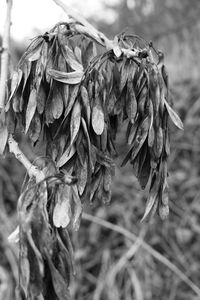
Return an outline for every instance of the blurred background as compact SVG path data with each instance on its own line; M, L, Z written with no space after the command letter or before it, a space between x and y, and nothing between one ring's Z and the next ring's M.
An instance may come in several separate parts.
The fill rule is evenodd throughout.
M174 99L174 108L179 114L184 124L184 132L180 131L171 125L171 155L169 160L170 214L166 221L162 221L156 216L151 220L145 223L140 223L145 208L146 192L141 190L130 166L121 169L117 163L111 206L105 206L101 203L96 203L92 206L86 206L85 211L106 221L99 221L99 219L84 217L79 232L73 233L72 238L75 251L75 257L77 274L70 289L74 300L183 300L195 300L200 299L200 151L200 20L200 0L91 0L77 1L69 0L65 2L75 8L96 27L111 38L115 35L122 32L129 32L142 36L148 41L152 40L156 48L161 49L165 54L165 62L168 70L170 81L170 89ZM10 156L0 160L0 299L13 299L12 294L17 278L17 251L15 246L8 244L7 237L14 229L17 223L16 216L16 203L25 174L23 167ZM56 22L67 19L63 12L53 1L47 0L41 1L37 0L31 1L21 0L14 2L12 14L12 42L11 53L13 65L17 63L25 48L33 37L50 29ZM123 128L118 137L119 162L125 150ZM0 1L0 35L2 31L5 15L5 7L6 1Z

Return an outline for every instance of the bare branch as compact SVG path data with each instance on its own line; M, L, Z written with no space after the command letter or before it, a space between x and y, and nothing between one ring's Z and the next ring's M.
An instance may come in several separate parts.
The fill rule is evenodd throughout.
M35 177L37 183L43 180L44 180L45 176L43 172L37 167L32 164L20 149L17 142L16 142L12 136L11 134L8 139L9 151L14 154L17 160L21 162L26 169L29 176L30 177Z

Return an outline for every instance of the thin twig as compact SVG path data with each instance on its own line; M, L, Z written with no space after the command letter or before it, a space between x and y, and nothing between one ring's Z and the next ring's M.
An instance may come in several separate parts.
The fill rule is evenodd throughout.
M154 249L144 241L141 241L141 247L144 249L157 260L163 264L175 274L186 284L200 297L200 288L195 284L177 267L172 263L165 257L157 251ZM139 238L133 233L125 229L118 225L113 224L98 217L85 213L83 213L82 218L85 220L96 223L97 224L104 227L119 233L126 237L130 240L134 242Z
M4 111L5 102L6 90L6 84L8 76L8 72L9 54L10 34L11 17L12 1L13 0L7 0L7 13L4 27L4 31L2 41L2 46L1 63L1 67L0 86L0 112L3 111Z

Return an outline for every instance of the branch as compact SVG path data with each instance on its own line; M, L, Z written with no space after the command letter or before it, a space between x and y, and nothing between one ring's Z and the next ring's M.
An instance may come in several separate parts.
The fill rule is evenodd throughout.
M6 84L8 76L8 71L9 53L10 35L11 15L12 4L12 0L7 0L7 13L4 27L4 31L2 41L2 46L1 65L1 69L0 88L0 112L2 111L4 112L5 101L6 91Z
M45 176L43 172L37 167L33 165L23 153L20 149L17 142L16 142L12 136L11 134L8 139L9 151L14 154L17 160L23 164L26 169L29 176L30 177L35 177L37 183L43 180L44 180Z
M67 4L60 0L52 0L59 6L60 6L67 15L72 17L73 19L87 28L87 32L91 35L101 44L105 46L108 50L113 48L113 42L107 38L104 34L100 32L94 27L80 14L75 11L69 6ZM82 28L78 27L79 29L80 30ZM76 25L78 26L78 24Z

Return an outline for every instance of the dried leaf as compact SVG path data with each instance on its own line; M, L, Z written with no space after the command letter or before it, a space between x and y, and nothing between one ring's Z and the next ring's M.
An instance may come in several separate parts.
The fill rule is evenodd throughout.
M47 98L45 90L43 85L41 82L37 95L37 110L39 114L42 114L44 112L45 104Z
M64 105L63 104L62 96L59 90L57 89L59 88L55 88L54 87L53 92L52 98L51 105L52 112L54 119L59 119L63 112Z
M73 146L68 148L67 148L56 164L58 168L62 167L64 164L70 160L76 151L75 147Z
M81 107L79 102L78 99L75 103L74 107L73 108L71 116L70 129L71 138L70 145L72 145L73 144L76 137L79 131L81 119Z
M34 116L37 104L37 92L35 88L33 88L30 93L30 94L27 107L26 112L26 119L25 134L26 134L28 130L33 117Z
M129 79L128 82L127 87L126 104L126 111L129 119L132 124L134 124L135 119L137 112L137 103L133 86L132 82Z
M0 133L0 155L3 155L3 153L5 149L7 143L8 135L8 130L6 124L1 124Z
M72 198L71 186L67 185L65 185L64 188L60 186L60 187L57 192L56 197L56 202L53 213L53 221L54 225L58 228L60 227L64 228L67 227L70 222L72 214L71 209L71 196Z
M96 46L94 42L92 41L90 41L87 46L85 51L83 52L82 53L82 60L84 68L88 68L87 67L90 63L94 56L95 57L97 55Z
M77 84L81 82L83 76L83 72L81 71L68 72L64 72L53 69L48 69L47 72L47 74L51 76L54 80L68 84Z
M35 143L39 138L41 130L41 126L40 115L39 117L38 113L35 113L34 117L32 119L28 132L30 139Z
M82 195L85 189L87 183L88 175L88 163L86 158L83 163L83 166L80 166L80 171L78 177L78 181L77 185L80 197Z
M23 76L23 73L21 69L18 69L18 71L14 71L13 74L11 84L11 93L8 101L10 101L15 93L18 86L19 86Z
M99 97L97 96L95 99L94 104L92 110L92 126L94 130L97 135L101 135L103 133L104 127L104 113L101 106Z
M82 72L83 70L83 66L77 61L75 56L72 50L66 45L62 47L62 51L65 58L65 59L70 66L73 70Z
M90 124L91 112L90 103L88 94L87 89L83 86L81 86L81 95L83 103L84 108L86 113L87 119L88 126Z
M68 285L66 281L61 275L54 265L50 257L50 256L46 250L46 254L48 261L48 265L50 269L52 279L52 283L54 288L54 290L58 298L58 300L71 300L71 298L68 287L66 286Z
M169 115L172 121L179 129L183 130L184 128L183 124L181 120L177 114L170 106L165 99L165 102L164 102Z

